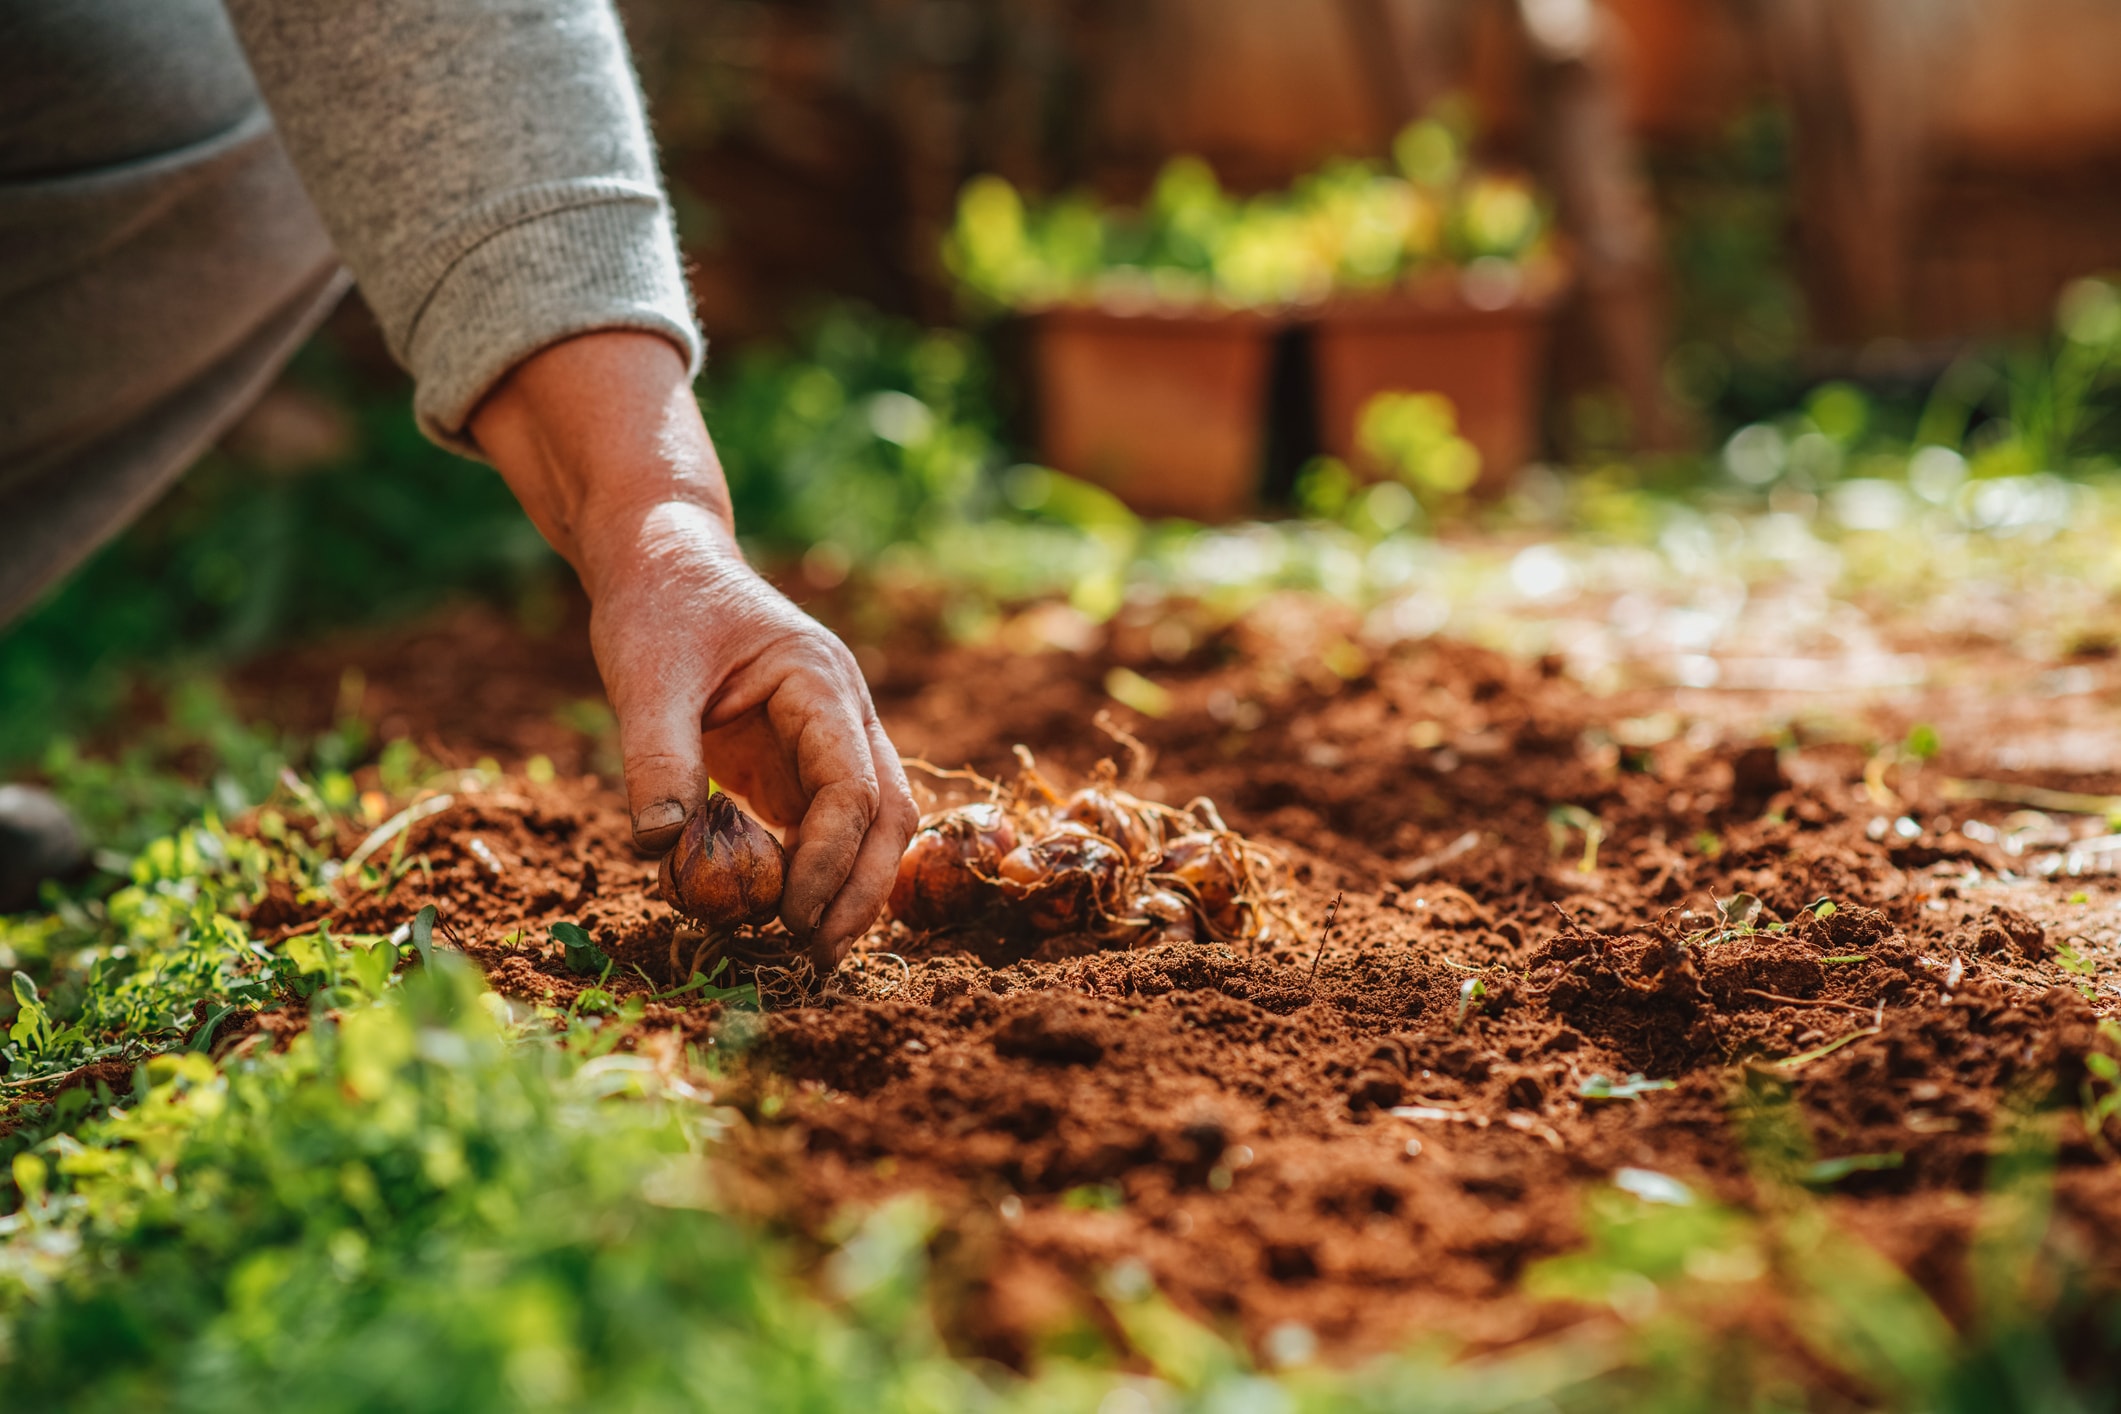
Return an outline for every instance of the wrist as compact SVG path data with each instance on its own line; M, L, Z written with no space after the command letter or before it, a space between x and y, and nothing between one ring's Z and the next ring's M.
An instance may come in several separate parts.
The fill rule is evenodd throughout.
M640 487L638 496L591 489L579 508L574 529L574 552L568 556L593 604L603 602L621 581L668 588L680 583L697 586L703 573L719 570L730 575L751 573L739 547L724 501L699 496L692 487L679 483L661 487Z
M628 331L601 331L571 338L541 351L517 366L474 412L470 426L478 442L546 539L580 572L593 595L603 566L659 523L687 522L688 534L735 554L733 518L720 465L690 389L685 362L676 349L659 336Z

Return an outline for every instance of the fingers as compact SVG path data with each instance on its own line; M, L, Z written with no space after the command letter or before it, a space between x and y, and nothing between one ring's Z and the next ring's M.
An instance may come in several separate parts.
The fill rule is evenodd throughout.
M791 932L835 959L847 940L872 920L885 897L914 820L913 807L896 754L884 736L852 658L835 641L820 674L796 691L785 685L768 708L810 801L793 835L796 842L781 914Z
M907 845L918 824L918 816L897 752L873 716L866 722L871 758L879 786L879 805L843 886L827 907L811 940L810 953L822 974L831 972L852 942L874 922L888 896Z
M829 966L878 914L918 818L896 753L883 733L860 672L844 644L748 574L721 607L707 653L650 652L644 672L635 601L614 591L596 608L606 627L591 626L618 718L635 845L660 853L676 843L687 817L705 798L710 770L766 819L782 826L790 856L779 916L790 931Z
M704 799L707 787L697 704L666 694L647 708L618 707L624 776L629 799L634 843L642 851L659 854L674 845L690 812Z
M797 938L810 940L828 906L850 876L882 797L862 719L842 683L814 681L784 685L769 710L795 763L799 784L811 797L793 836L796 841L782 902L781 919Z

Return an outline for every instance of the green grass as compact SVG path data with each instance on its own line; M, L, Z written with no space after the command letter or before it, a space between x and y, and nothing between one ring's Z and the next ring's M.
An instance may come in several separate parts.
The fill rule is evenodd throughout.
M911 1321L924 1230L917 1208L886 1209L858 1235L866 1261L841 1282L842 1311L809 1299L760 1237L710 1212L699 1155L720 1122L709 1096L661 1080L645 1062L515 1042L474 976L445 956L378 1001L349 1004L277 1057L218 1068L199 1055L164 1055L144 1066L135 1092L56 1146L14 1160L26 1201L12 1221L0 1291L8 1391L24 1408L399 1410L655 1407L940 1409L962 1406L974 1377L945 1361Z
M695 1051L680 1064L613 1049L637 1005L610 1017L507 1005L414 918L404 938L337 938L327 929L261 947L238 915L271 880L302 893L321 888L326 790L314 779L283 789L254 835L206 817L144 847L118 891L0 924L13 975L0 1106L0 1385L12 1410L177 1410L263 1407L314 1410L1052 1410L1092 1408L1119 1387L1168 1408L1495 1409L1580 1380L1593 1368L1568 1352L1447 1371L1439 1353L1307 1390L1268 1383L1236 1347L1162 1304L1134 1268L1112 1273L1104 1297L1124 1329L1129 1361L1092 1332L1025 1379L950 1358L932 1321L931 1211L914 1199L848 1215L827 1248L777 1238L718 1212L711 1170L717 1143L746 1116L717 1102L718 1066ZM233 1007L306 1007L311 1024L284 1052L237 1045L216 1064L204 1044ZM51 1082L93 1061L116 1062L53 1095Z

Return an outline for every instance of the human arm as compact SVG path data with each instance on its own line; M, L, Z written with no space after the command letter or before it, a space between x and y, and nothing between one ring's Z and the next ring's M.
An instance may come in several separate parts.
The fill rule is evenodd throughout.
M715 777L788 832L792 855L782 917L823 962L834 961L880 907L914 818L902 773L846 648L751 572L735 546L726 486L689 385L700 351L622 37L604 0L231 0L231 12L290 154L398 355L416 377L415 410L430 436L493 461L548 540L574 565L592 599L592 641L619 722L636 842L666 848Z

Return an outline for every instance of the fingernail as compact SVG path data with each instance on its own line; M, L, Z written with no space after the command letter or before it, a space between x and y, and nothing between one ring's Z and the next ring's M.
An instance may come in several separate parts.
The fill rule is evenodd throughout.
M634 816L633 829L638 834L645 834L670 828L682 823L686 814L681 803L675 800L664 800L644 808Z

